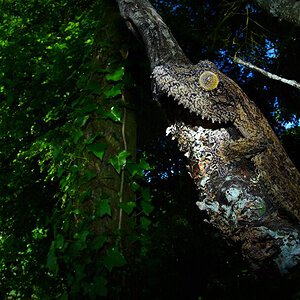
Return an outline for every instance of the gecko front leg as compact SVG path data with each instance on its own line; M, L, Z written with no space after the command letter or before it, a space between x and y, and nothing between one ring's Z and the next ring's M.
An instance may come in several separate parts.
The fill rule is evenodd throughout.
M252 136L245 138L240 138L236 140L223 142L220 146L220 154L224 159L225 161L230 162L242 158L247 157L251 158L260 153L266 150L269 145L270 147L271 141L266 138L262 133L257 136Z

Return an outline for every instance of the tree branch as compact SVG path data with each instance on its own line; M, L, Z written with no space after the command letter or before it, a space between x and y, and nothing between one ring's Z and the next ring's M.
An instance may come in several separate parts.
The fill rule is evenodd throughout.
M151 70L153 70L155 66L171 62L181 64L190 64L189 60L185 55L167 26L148 0L117 0L121 15L125 20L128 27L131 31L135 29L139 32L145 44L151 66Z
M179 118L176 117L176 112L171 112L173 122L167 131L177 142L180 149L188 159L188 170L199 192L199 200L197 204L200 210L205 210L211 224L220 230L224 236L240 245L244 255L251 263L254 268L271 269L284 272L298 264L300 260L300 230L295 224L300 218L299 188L300 176L285 152L268 123L256 106L233 81L219 71L214 64L208 61L201 61L196 65L192 65L159 15L147 0L117 0L122 17L128 22L130 29L137 29L145 44L150 62L154 87L153 94L166 94L173 105L178 104L176 108ZM236 159L227 159L226 150L241 151ZM213 124L216 120L221 123L217 127ZM227 125L221 125L229 121Z
M294 80L290 80L276 75L262 69L248 62L246 62L239 58L235 56L233 59L234 62L240 64L258 72L271 79L280 81L287 84L299 89L300 89L300 83L299 83Z
M291 0L256 0L257 4L274 16L284 20L295 24L300 27L300 3L299 1Z

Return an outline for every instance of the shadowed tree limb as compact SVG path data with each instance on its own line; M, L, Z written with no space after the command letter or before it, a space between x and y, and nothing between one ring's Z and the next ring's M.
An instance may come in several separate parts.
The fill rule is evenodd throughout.
M298 26L300 26L300 1L290 0L256 0L256 3L265 10L275 17L277 17L284 20L292 23Z

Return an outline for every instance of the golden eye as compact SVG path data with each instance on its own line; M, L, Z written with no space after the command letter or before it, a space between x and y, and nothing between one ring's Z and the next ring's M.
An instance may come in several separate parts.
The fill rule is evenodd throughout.
M199 79L199 83L202 88L207 91L210 91L216 88L217 88L218 84L219 84L219 80L218 76L214 73L210 71L205 71L200 75Z

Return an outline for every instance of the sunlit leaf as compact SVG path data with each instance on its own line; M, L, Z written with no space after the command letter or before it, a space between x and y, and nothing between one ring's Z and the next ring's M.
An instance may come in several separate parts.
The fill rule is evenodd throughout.
M125 68L121 67L119 68L115 71L113 73L109 74L106 75L106 79L110 81L119 81L123 78L124 74L124 69Z
M97 113L102 116L103 119L110 119L116 122L121 122L122 113L117 107L113 106L114 107L111 107L110 111L104 111L102 107L100 107L97 109Z
M113 106L114 107L111 107L110 113L109 117L113 120L117 122L120 122L121 120L121 111L117 108Z
M122 94L121 86L119 85L115 85L111 87L104 90L105 99L106 98L113 98L118 95Z
M90 38L91 39L87 39L84 43L90 45L92 45L94 41L94 40Z
M131 155L126 151L124 150L117 155L109 159L109 163L114 167L118 174L119 173L120 173L122 168L126 165L126 163L127 157Z

